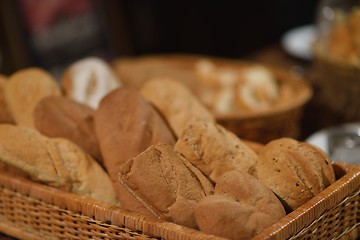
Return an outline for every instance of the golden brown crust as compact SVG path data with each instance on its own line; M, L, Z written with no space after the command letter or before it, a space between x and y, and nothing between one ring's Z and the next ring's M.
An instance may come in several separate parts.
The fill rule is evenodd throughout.
M329 185L335 181L334 171L330 160L327 155L317 148L305 142L299 142L293 139L286 138L282 138L270 142L264 147L260 153L256 168L257 173L259 180L269 187L282 200L288 211L295 209L313 197Z
M175 144L175 139L173 133L159 114L136 90L124 87L121 87L111 92L104 98L95 114L95 130L103 157L105 166L118 190L120 186L117 182L117 175L122 165L131 158L136 156L152 145L159 143Z
M233 170L245 171L251 174L255 174L255 165L258 157L256 153L239 139L239 138L221 126L213 122L193 121L188 126L180 137L175 145L174 149L181 154L213 181L217 182L221 175L228 171Z
M75 143L89 153L102 164L103 161L96 136L94 126L94 116L95 110L89 107L62 96L50 96L41 100L36 106L34 110L34 121L36 129L46 136L54 138L55 137L60 137L68 139Z
M0 123L14 123L14 122L13 118L6 101L4 92L5 90L5 86L8 80L6 76L2 75L0 75Z
M197 228L194 215L194 210L198 201L202 198L212 193L213 187L209 180L193 167L189 167L190 163L180 155L173 150L173 146L166 144L159 144L150 147L142 153L126 162L121 169L119 180L122 185L134 196L138 204L145 207L146 211L143 214L151 215L161 219L171 221L189 227ZM121 201L124 208L131 210L137 203L124 201L120 196Z
M272 191L255 178L247 173L235 171L230 171L221 176L215 187L215 191L214 195L206 197L199 201L198 205L195 212L195 217L200 229L204 232L231 239L249 239L261 232L265 228L272 225L285 215L285 210L281 203L272 192Z
M114 204L118 203L115 192L110 179L106 173L97 163L97 162L75 144L65 139L57 138L51 139L44 136L33 129L6 124L0 125L0 159L6 163L23 171L30 175L33 179L54 187L65 189L69 191L96 199Z
M37 103L43 98L47 96L61 96L61 91L59 86L53 77L49 73L44 70L37 68L28 68L18 71L10 76L5 88L5 95L6 101L16 123L16 124L27 127L34 128L33 111Z
M178 137L186 127L190 121L197 120L215 121L214 117L186 86L180 82L170 78L155 78L147 81L141 88L141 93L144 98L154 105L165 118L176 135Z

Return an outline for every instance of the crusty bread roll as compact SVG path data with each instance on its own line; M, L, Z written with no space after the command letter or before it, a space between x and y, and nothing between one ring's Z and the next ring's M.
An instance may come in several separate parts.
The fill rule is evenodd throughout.
M65 96L70 98L76 101L87 105L95 109L97 109L101 99L111 91L116 88L122 85L120 81L111 68L108 63L101 59L97 57L89 57L80 60L74 63L67 68L62 77L61 82L64 90Z
M176 151L180 153L193 164L197 167L207 176L216 183L223 173L232 170L244 171L255 175L255 167L258 156L254 151L245 144L234 134L214 122L196 121L192 121L184 131L177 141L174 148Z
M179 136L186 127L190 120L198 120L215 121L213 115L206 109L189 89L185 85L180 82L170 78L155 78L147 81L141 88L141 94L158 109L165 118L177 136Z
M175 137L163 118L159 114L140 94L137 90L125 87L121 87L113 91L103 98L99 107L95 114L95 130L104 161L104 164L117 189L122 187L118 183L118 173L122 165L129 159L136 156L152 145L159 143L175 144Z
M96 136L94 126L94 116L95 110L83 104L74 101L63 96L50 96L39 101L34 110L34 123L37 130L46 136L54 138L55 137L62 137L70 140L82 148L96 159L99 163L103 162L102 157Z
M126 190L134 196L137 202L136 203L145 207L143 214L150 215L188 227L197 228L194 214L194 210L198 201L204 197L213 193L213 188L212 184L202 173L179 154L173 150L173 146L166 144L159 144L150 147L142 153L126 162L121 169L119 180ZM127 209L132 210L135 203L125 201L120 197L122 202L122 206Z
M111 180L107 174L90 155L86 153L76 145L68 140L59 138L50 139L42 135L34 129L7 124L0 124L0 159L7 164L22 170L28 174L35 180L51 186L56 187L95 199L114 204L119 204Z
M196 221L201 231L230 239L250 239L258 234L263 230L276 222L286 214L284 208L279 200L270 189L269 189L254 177L244 172L230 171L222 175L215 187L214 195L208 196L200 200L195 211Z
M27 127L34 128L33 111L37 103L43 98L47 96L61 96L61 91L59 86L53 77L46 71L39 68L28 68L26 69L20 70L11 75L5 87L5 98L11 113L12 114L16 124Z
M4 89L6 84L8 80L6 76L2 75L0 75L0 123L13 123L14 121L10 111L7 105L5 97L5 92L4 94L5 89Z
M313 145L288 138L280 138L272 141L264 146L259 155L256 168L258 179L272 190L282 201L288 211L295 209L319 193L328 186L335 181L335 177L333 167L330 159L323 151Z

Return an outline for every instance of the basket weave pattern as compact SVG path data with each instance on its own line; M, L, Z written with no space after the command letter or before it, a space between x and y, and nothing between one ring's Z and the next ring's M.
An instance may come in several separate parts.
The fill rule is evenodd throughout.
M0 171L0 231L12 236L24 239L138 239L176 239L180 240L191 239L199 240L204 239L220 240L221 238L206 234L195 230L123 210L117 207L38 184L26 179L19 178L8 173ZM292 212L257 236L252 240L269 239L348 239L357 239L360 231L360 168L341 168L343 173L341 178L305 204Z

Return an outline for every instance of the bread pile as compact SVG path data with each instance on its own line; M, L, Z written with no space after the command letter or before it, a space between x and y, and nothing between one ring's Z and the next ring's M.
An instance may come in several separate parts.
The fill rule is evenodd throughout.
M0 126L0 161L23 171L35 181L117 205L125 209L231 239L250 239L311 198L335 181L334 173L330 159L319 149L306 143L287 138L277 139L263 146L240 139L217 123L213 115L184 84L172 78L151 78L138 88L131 87L115 77L111 68L99 59L90 63L83 60L69 67L58 84L45 70L34 68L26 69L12 75L6 80L3 88L5 104L11 115L11 121L3 120ZM14 94L15 84L20 94Z
M360 66L360 7L353 7L348 13L343 10L335 8L334 15L334 19L330 27L328 27L326 35L320 37L324 44L324 53L330 58L341 62L345 62L356 66Z

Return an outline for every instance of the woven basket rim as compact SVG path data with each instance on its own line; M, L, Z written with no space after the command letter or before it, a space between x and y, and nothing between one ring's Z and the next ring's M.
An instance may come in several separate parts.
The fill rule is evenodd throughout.
M289 72L284 69L266 64L248 60L240 59L219 57L206 55L196 54L172 53L166 54L151 54L134 57L122 57L113 61L112 65L116 68L117 65L120 66L124 63L133 62L138 62L140 63L150 61L160 61L175 65L181 69L187 70L193 67L194 62L203 59L209 59L219 66L224 65L232 67L240 67L242 68L247 66L260 65L265 67L269 70L282 82L286 81L291 84L291 87L295 89L299 89L299 93L293 100L292 104L282 104L271 109L263 111L243 113L215 114L216 119L223 120L230 120L234 119L241 120L257 118L262 118L278 114L283 114L298 108L306 104L310 100L313 95L312 89L309 83L304 78L300 78Z
M15 175L0 170L0 186L5 186L15 190L21 194L32 197L39 200L57 207L87 216L93 217L97 220L105 222L109 222L114 225L127 227L131 229L142 231L145 234L151 236L171 239L176 236L181 239L224 239L219 237L203 233L203 232L181 226L174 223L164 221L132 212L127 211L115 206L71 193L49 187ZM340 163L336 165L345 171L345 174L334 183L312 199L267 229L253 238L253 240L266 239L272 239L276 236L282 236L276 239L287 239L290 235L298 232L307 224L321 215L328 205L335 202L340 201L355 189L359 187L360 177L360 166L352 166Z

